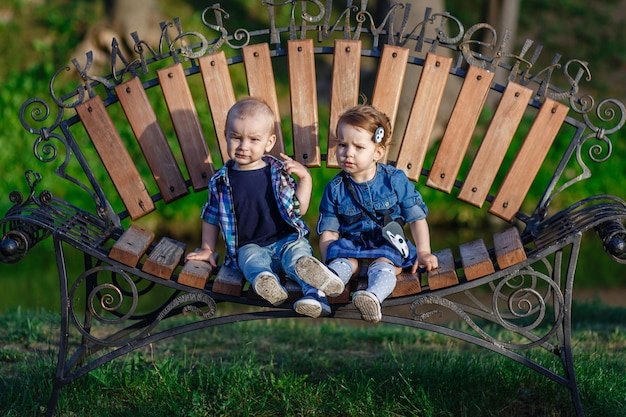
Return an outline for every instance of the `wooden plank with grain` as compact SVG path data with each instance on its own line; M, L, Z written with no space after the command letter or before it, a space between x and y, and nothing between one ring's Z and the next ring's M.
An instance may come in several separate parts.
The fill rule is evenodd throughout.
M358 104L360 76L361 54L362 45L360 40L336 40L334 50L332 79L330 103L329 129L328 136L327 167L338 167L336 155L336 128L339 117L348 109Z
M246 282L243 274L239 271L227 266L222 266L218 271L212 285L212 291L216 293L237 297L241 296L244 284Z
M212 160L202 129L197 110L182 65L178 63L172 66L158 70L157 73L162 91L164 96L183 157L194 191L199 191L207 188L209 178L214 174L214 168Z
M386 115L390 120L392 127L394 126L401 97L409 52L409 48L388 45L384 45L381 57L378 66L378 70L372 95L372 106ZM380 162L386 162L387 153L384 159ZM386 150L389 151L390 147L388 145Z
M131 218L135 220L155 210L155 205L132 159L100 97L96 96L76 107L76 111L88 134L119 195Z
M279 154L285 152L285 147L281 124L280 113L272 63L268 43L261 43L252 45L245 46L242 51L246 74L249 95L264 100L270 107L274 113L275 117L275 125L276 143L270 152L273 155L279 157Z
M420 274L413 274L409 271L403 271L396 276L397 280L396 285L394 289L391 294L391 297L397 297L410 295L420 293L421 291Z
M108 257L130 267L136 267L140 259L147 251L155 236L153 232L134 224L129 227L115 243L112 247Z
M452 62L452 58L434 54L428 52L423 68L407 122L398 154L396 166L404 171L410 179L417 182L419 179L438 114Z
M178 265L184 253L186 246L185 244L164 236L151 252L143 265L142 270L145 272L164 279L170 279L174 271Z
M495 272L495 269L491 260L483 239L480 239L462 244L459 248L462 263L466 279L469 281L488 275Z
M426 184L431 187L444 192L450 193L453 187L471 140L481 112L487 97L494 76L493 72L474 66L470 66L460 91L445 132L440 144L428 178Z
M177 282L180 284L200 289L204 289L210 277L213 268L208 262L195 260L190 260L185 263L178 277Z
M428 284L431 291L455 285L459 283L458 277L456 271L454 258L452 250L448 248L434 252L434 254L438 259L438 268L428 272Z
M165 202L171 202L189 193L188 189L179 167L157 118L139 78L135 77L115 87L116 93L143 154Z
M504 269L522 262L527 259L526 253L517 228L512 227L502 232L495 233L493 237L495 254L497 263L500 269Z
M520 208L553 142L569 111L569 107L546 97L524 141L496 195L490 207L489 212L508 221L512 219Z
M288 60L293 139L295 160L310 167L321 167L321 155L319 141L319 120L313 39L305 40L288 40Z
M228 65L224 51L220 51L215 53L203 56L198 60L205 90L213 122L215 133L223 162L228 160L227 146L225 133L227 114L230 108L235 104L236 100Z
M465 180L458 197L461 200L478 207L482 207L513 138L530 100L533 92L532 90L515 83L509 82L489 126L485 136L475 157L469 172Z

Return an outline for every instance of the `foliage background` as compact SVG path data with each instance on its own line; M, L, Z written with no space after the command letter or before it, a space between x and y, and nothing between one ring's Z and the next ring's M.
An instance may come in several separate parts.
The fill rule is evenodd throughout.
M42 170L42 166L32 155L33 137L20 125L19 110L23 102L32 97L45 95L48 89L48 81L54 72L68 63L91 28L100 24L106 13L106 1L68 0L45 1L39 0L7 0L0 7L0 38L4 40L0 57L0 136L2 176L0 183L0 213L4 213L10 206L7 196L11 190L26 191L24 171L28 169ZM579 58L589 62L594 78L580 87L598 99L611 96L626 102L626 26L621 23L626 15L626 0L613 0L591 3L584 0L564 0L558 1L522 0L516 44L521 45L527 37L545 46L542 56L550 57L558 51L565 59ZM30 258L37 257L42 262L23 262L18 266L0 265L0 276L10 288L5 305L11 305L17 300L23 303L38 305L56 288L53 257L48 249L38 247ZM589 287L614 287L625 286L623 266L612 263L602 254L598 239L589 235L590 242L584 244L591 251L581 259L577 284ZM487 220L474 214L449 210L445 202L429 196L428 190L419 190L424 193L432 213L436 213L431 222L434 240L445 241L445 236L451 233L450 224L454 234L473 233L473 229L490 227ZM601 167L593 167L594 179L585 184L584 194L609 193L624 197L623 180L626 150L624 132L612 138L615 146L613 157ZM163 218L152 220L172 234L196 247L199 238L198 205L202 201L200 197L187 206L163 211ZM161 12L168 21L177 16L184 22L199 22L201 10L211 2L195 0L181 1L159 0ZM473 2L447 0L446 9L461 20L466 28L482 20L482 9ZM250 0L229 0L228 7L239 7L247 11L231 18L261 19ZM63 196L66 191L64 184L50 180L41 188L50 189L55 195ZM47 284L23 285L23 281L33 276L46 277ZM44 294L33 296L33 287L43 287ZM313 215L306 221L313 226L316 220ZM326 182L324 178L316 178L316 183L322 185ZM44 180L53 178L51 174L44 174Z

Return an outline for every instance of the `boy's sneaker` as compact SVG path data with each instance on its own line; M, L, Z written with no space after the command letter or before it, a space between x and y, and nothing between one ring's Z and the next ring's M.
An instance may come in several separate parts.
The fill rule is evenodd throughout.
M295 266L296 272L301 279L308 284L320 290L330 297L336 297L343 293L345 286L341 279L324 264L314 257L310 256L305 256L298 259Z
M269 302L274 306L277 306L281 304L288 298L288 294L285 288L283 287L275 276L269 273L261 273L256 278L253 285L254 291L260 296Z
M379 322L382 318L381 304L377 298L374 294L366 291L356 291L353 296L353 302L355 306L361 314L363 319L366 321L375 323Z
M331 313L331 309L326 297L321 297L315 293L311 293L298 300L294 304L294 309L297 313L308 316L312 318L322 317L327 316Z

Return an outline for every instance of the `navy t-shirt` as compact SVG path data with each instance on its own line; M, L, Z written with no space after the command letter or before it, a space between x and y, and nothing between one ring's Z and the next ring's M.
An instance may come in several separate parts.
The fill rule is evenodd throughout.
M280 214L277 203L271 183L270 166L268 165L263 168L249 171L228 170L229 179L233 195L235 216L237 223L237 227L239 247L252 243L262 246L267 246L287 236L296 230L284 220Z

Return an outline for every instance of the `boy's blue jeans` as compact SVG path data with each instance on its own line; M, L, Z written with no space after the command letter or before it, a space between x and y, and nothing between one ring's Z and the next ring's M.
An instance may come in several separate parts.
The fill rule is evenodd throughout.
M299 284L302 289L303 295L314 289L314 288L300 279L295 271L295 265L297 260L304 256L312 256L313 252L312 248L309 242L306 238L298 238L298 234L294 233L268 246L261 246L254 244L248 244L238 249L238 266L246 279L253 285L256 278L261 272L270 272L275 275L283 273L288 277Z

